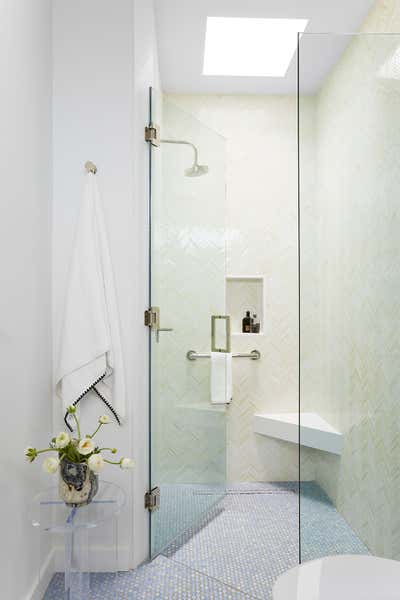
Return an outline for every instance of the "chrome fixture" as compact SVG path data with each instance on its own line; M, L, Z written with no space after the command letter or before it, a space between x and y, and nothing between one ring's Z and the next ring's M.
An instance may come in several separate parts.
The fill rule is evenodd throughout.
M155 487L149 491L145 493L144 500L144 504L145 508L151 512L159 509L161 501L161 492L159 487Z
M160 311L159 307L152 307L144 312L144 322L145 326L149 327L153 331L155 331L156 337L156 342L159 343L159 332L169 332L173 331L173 328L160 328Z
M96 165L92 162L91 161L87 161L84 166L87 172L87 173L91 173L95 174L97 173L97 169Z
M201 176L208 173L209 169L207 165L200 165L198 162L198 149L193 143L183 140L161 139L161 143L171 144L188 145L193 149L194 153L194 160L193 165L184 171L186 177L196 177Z
M230 353L231 349L231 336L230 315L212 315L211 320L211 351L214 352L226 353ZM218 320L221 320L225 321L225 347L218 348L216 345L216 329Z
M193 149L194 157L193 165L184 171L186 177L197 177L208 173L209 169L208 165L200 165L198 161L198 149L194 144L185 140L164 139L160 139L160 127L155 123L150 122L148 126L145 127L145 141L156 147L159 147L161 143L185 145L189 146Z
M252 360L261 360L261 352L257 350L253 350L249 353L240 353L232 354L232 357L237 358L248 358ZM211 354L200 354L193 350L189 350L186 355L187 359L193 361L199 359L206 358L210 358Z
M154 123L150 123L149 125L145 127L145 141L156 147L160 146L160 126Z

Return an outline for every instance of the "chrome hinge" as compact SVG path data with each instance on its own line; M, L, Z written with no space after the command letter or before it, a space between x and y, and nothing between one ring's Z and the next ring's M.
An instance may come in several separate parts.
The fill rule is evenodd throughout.
M151 143L153 146L158 147L160 146L160 128L157 124L151 123L149 125L145 127L145 141Z
M155 487L150 491L146 492L144 497L145 501L145 508L149 510L149 511L153 511L157 510L160 506L160 489L159 487Z
M159 307L150 307L149 309L144 312L144 324L152 329L154 329L158 330L160 325L160 311Z

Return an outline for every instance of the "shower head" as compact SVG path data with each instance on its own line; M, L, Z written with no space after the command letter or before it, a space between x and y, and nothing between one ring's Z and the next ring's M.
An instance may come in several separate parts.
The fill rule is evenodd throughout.
M207 174L210 168L206 165L200 165L198 162L198 151L196 146L190 142L184 140L180 140L162 139L160 143L175 144L188 145L193 148L194 154L194 160L193 165L189 168L185 169L184 174L188 177L198 177Z
M201 176L208 173L209 169L207 165L200 165L196 163L194 163L192 167L185 169L185 176L190 177L196 177Z

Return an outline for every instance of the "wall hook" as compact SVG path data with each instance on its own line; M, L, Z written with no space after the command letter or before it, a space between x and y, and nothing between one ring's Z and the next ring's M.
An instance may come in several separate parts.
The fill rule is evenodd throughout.
M92 162L91 161L87 161L84 166L85 166L86 172L95 174L97 173L97 169L96 165Z

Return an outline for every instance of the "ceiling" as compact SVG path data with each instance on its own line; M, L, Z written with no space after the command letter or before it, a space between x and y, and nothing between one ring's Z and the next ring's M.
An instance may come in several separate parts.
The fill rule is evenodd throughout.
M258 77L202 76L206 23L207 16L224 17L291 18L303 18L310 19L305 33L333 32L338 33L358 32L360 26L375 0L155 0L160 69L163 90L173 93L220 94L294 94L296 90L296 56L292 61L284 78ZM331 68L339 58L352 36L347 35L303 35L300 47L300 91L305 94L313 94L318 90Z

